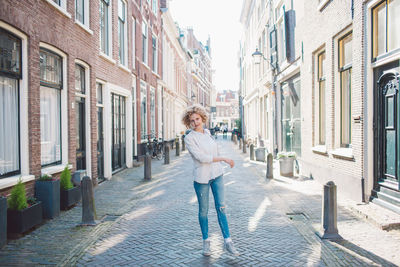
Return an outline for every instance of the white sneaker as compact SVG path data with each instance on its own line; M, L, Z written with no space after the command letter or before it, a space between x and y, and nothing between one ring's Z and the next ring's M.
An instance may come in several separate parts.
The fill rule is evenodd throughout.
M229 242L224 242L224 250L235 256L239 256L240 255L239 253L234 246L232 241L227 241Z
M203 240L203 255L206 256L210 256L211 254L210 245L210 241L208 240Z

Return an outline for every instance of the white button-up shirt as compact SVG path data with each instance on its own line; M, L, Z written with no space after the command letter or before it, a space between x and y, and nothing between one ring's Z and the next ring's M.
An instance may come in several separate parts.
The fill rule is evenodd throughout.
M194 172L193 170L194 181L199 183L206 184L211 180L223 174L223 170L220 162L213 162L213 158L218 156L218 146L217 144L211 135L208 129L204 129L204 133L197 132L193 130L188 134L184 137L185 144L189 152L192 157L194 164Z

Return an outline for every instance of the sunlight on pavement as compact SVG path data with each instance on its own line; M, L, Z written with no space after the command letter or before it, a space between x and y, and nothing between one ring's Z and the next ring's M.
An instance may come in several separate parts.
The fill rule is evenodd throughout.
M311 251L307 258L307 266L315 266L316 264L317 259L320 259L321 257L321 244L315 244L310 247L310 251Z
M149 206L133 211L124 215L124 219L128 220L132 220L144 215L151 212L155 210L152 206Z
M147 188L143 188L142 190L138 191L137 192L135 187L134 189L135 193L138 194L145 193L154 189L163 185L173 182L174 181L170 180L168 181L164 181L154 185L155 186L151 186Z
M144 197L143 200L149 200L155 198L164 194L165 192L165 190L161 190L157 191L151 194Z
M117 245L125 240L128 234L116 234L118 235L111 236L103 241L101 246L97 247L96 250L91 254L94 255L98 255L103 253L109 249Z
M270 206L271 204L270 198L266 197L257 209L253 217L250 217L248 226L248 230L251 232L255 231L260 220L264 215L266 211L267 206Z
M191 204L197 203L197 198L195 194L189 202Z

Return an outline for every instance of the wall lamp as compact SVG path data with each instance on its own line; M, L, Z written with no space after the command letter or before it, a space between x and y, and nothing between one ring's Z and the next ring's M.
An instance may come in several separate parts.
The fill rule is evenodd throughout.
M269 59L265 58L265 56L260 52L258 48L256 48L256 50L252 55L255 64L259 64L261 63L261 59L262 59L266 60L271 66L273 70L274 69L277 67L273 65Z

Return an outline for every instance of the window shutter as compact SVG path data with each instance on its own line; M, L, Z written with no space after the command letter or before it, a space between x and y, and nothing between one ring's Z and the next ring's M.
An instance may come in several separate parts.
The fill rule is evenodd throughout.
M277 40L276 32L276 28L274 24L270 29L269 31L270 41L270 60L271 66L275 69L277 65L277 43L276 38Z
M285 12L285 22L286 42L286 57L289 62L292 62L295 58L295 11L293 10L288 10L290 11Z
M287 44L286 40L287 42L287 18L285 10L285 5L282 6L283 20L282 24L283 28L283 32L282 35L283 42L282 47L283 49L282 54L285 58L283 59L287 58L287 50L286 48Z

